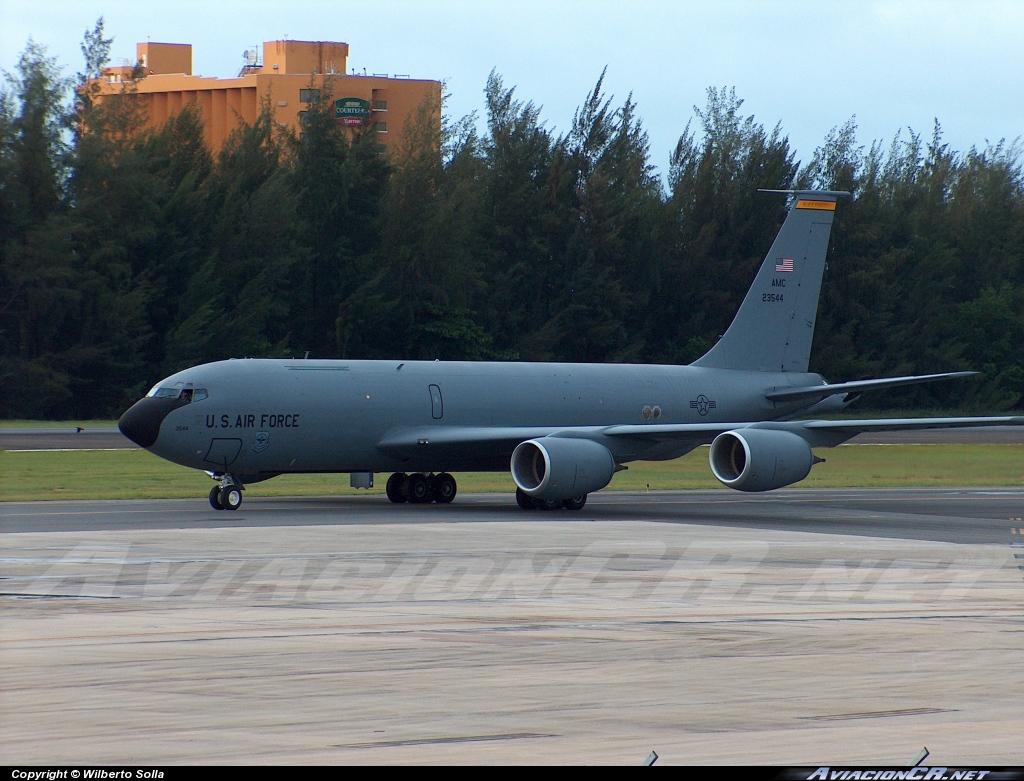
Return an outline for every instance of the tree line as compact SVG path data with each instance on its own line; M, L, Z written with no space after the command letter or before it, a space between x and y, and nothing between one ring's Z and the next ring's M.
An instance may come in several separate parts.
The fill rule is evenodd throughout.
M0 96L0 417L49 418L115 417L162 377L193 364L233 357L289 357L688 363L703 353L727 327L786 214L785 198L758 194L757 189L823 188L852 191L836 211L810 367L832 381L967 369L982 372L975 380L887 392L869 400L872 406L937 407L993 412L1024 407L1024 183L1018 144L1001 142L959 153L944 143L938 122L929 139L908 130L887 144L860 145L853 119L832 131L806 164L799 164L780 125L769 130L744 112L734 90L712 88L671 154L666 184L658 177L636 104L607 96L600 77L564 134L546 126L539 109L492 72L485 87L486 120L437 118L442 107L426 105L407 125L399 147L387 152L372 132L352 132L335 124L329 81L307 113L300 138L275 125L268 100L254 124L240 127L215 156L209 153L198 114L187 108L158 129L147 130L130 93L99 102L86 86L108 60L110 45L100 22L84 41L85 68L75 79L66 78L44 47L30 41Z

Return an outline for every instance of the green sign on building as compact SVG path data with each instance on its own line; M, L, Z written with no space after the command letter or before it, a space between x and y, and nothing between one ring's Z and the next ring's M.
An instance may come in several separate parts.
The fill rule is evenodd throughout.
M343 98L335 101L335 112L336 120L341 124L348 126L361 126L367 124L370 118L370 105L369 101L357 98Z

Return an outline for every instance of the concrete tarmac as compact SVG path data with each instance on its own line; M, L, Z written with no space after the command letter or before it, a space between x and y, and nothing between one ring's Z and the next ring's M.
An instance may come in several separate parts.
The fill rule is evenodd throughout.
M379 496L308 499L248 499L238 512L215 512L200 500L24 503L1 504L0 763L560 763L639 763L654 749L663 763L905 764L925 745L932 764L1024 764L1024 664L1024 489L792 490L753 497L722 491L597 494L580 513L521 513L507 495L462 495L450 506L392 506Z

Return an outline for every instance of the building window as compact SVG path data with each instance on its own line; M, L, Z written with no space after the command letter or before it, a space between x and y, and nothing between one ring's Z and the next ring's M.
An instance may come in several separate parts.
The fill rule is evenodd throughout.
M310 121L308 117L308 111L298 111L298 117L299 125L304 127L309 125Z
M313 103L319 101L320 97L320 89L300 89L300 97L299 99L301 103Z
M387 111L388 108L386 100L375 100L372 104L372 110L382 112Z
M387 133L387 123L382 121L378 121L373 123L373 130L378 133Z

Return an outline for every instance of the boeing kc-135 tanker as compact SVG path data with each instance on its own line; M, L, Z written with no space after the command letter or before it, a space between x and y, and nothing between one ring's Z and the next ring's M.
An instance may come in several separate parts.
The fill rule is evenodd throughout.
M820 375L807 372L829 236L838 198L848 192L796 191L786 219L728 330L704 356L687 366L486 362L241 359L199 365L164 379L122 416L118 426L127 437L164 459L209 473L216 481L209 500L216 509L238 509L245 485L289 473L348 473L368 484L373 473L391 472L386 493L393 502L452 502L457 490L452 471L511 471L522 509L581 509L589 493L607 487L615 472L631 461L673 459L710 442L710 470L725 486L742 491L768 491L805 479L817 459L811 448L834 447L861 432L1024 424L1024 417L825 420L794 419L843 408L866 390L969 376L971 371L828 384Z

